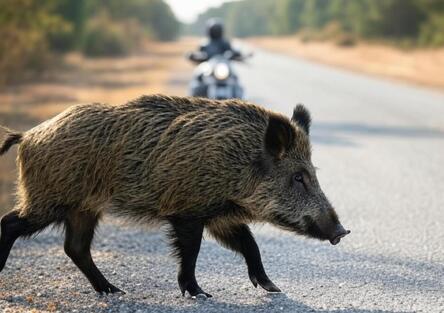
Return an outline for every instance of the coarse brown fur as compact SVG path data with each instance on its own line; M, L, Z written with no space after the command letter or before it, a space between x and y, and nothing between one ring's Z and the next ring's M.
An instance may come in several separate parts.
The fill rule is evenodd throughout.
M182 291L188 290L191 294L202 292L194 277L194 268L198 250L187 256L188 251L199 244L204 225L219 241L246 256L251 281L271 291L278 290L264 274L257 247L246 224L253 221L270 222L286 229L324 239L332 235L318 228L332 229L338 222L316 207L333 210L318 185L311 161L311 151L308 133L311 119L303 106L297 107L292 121L281 115L240 100L213 101L208 99L173 97L154 95L145 96L120 106L93 104L73 106L55 117L22 134L11 132L0 150L0 155L13 144L20 142L17 161L19 171L17 203L11 214L5 218L4 227L19 223L43 227L53 222L65 222L68 231L65 246L67 253L87 276L97 291L113 292L118 289L101 279L100 274L93 263L84 264L80 255L88 255L94 227L102 213L110 212L144 223L168 221L173 227L176 247L182 260L182 268L179 281ZM303 171L314 196L304 198L303 186L297 184L295 191L302 193L298 204L291 189L293 173ZM180 234L187 231L182 228L184 223L190 226L189 232L196 231L194 243L181 240ZM85 218L89 221L89 228L79 225L78 221ZM245 238L245 245L235 244L236 236ZM299 212L294 209L302 204L307 208ZM11 230L11 238L16 239L20 234ZM248 251L254 251L248 262ZM241 251L247 245L249 250Z
M19 179L17 208L22 215L37 219L47 220L64 214L46 208L62 206L82 211L86 210L98 213L108 210L127 216L148 221L180 213L184 215L190 214L207 215L199 209L228 200L239 201L248 197L258 184L258 172L251 164L262 158L264 151L263 139L270 114L286 120L286 118L256 106L237 100L221 102L199 99L159 96L145 96L121 106L111 106L100 104L93 104L74 106L50 120L24 133L18 152ZM307 158L310 148L308 140L300 133L296 153L301 158Z
M3 141L3 142L0 146L0 156L7 152L12 146L21 142L22 138L22 134L13 131L5 127L0 125L0 128L4 130L7 134Z

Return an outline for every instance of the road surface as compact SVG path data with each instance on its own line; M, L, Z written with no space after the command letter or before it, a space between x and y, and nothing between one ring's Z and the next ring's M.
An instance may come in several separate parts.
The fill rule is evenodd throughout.
M209 300L181 298L176 282L176 264L170 256L167 241L160 230L149 230L123 225L118 221L110 219L99 228L93 255L105 275L116 285L126 291L127 295L99 296L94 293L86 280L63 252L61 232L47 231L33 240L18 242L5 269L0 275L0 308L26 312L32 309L44 311L111 312L356 312L444 312L444 93L370 77L262 51L258 51L248 66L239 66L239 73L250 99L271 109L290 115L294 104L303 103L311 110L314 121L312 131L313 157L322 187L335 206L343 224L353 232L337 246L306 239L266 226L255 227L254 231L270 278L284 291L280 294L269 294L251 285L242 259L208 239L203 243L197 266L197 277L203 289L215 296Z

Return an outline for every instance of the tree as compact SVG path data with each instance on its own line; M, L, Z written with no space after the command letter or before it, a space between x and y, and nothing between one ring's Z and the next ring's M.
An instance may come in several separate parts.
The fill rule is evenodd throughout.
M335 30L358 37L367 38L380 38L395 41L407 39L412 42L431 43L435 45L443 39L444 1L440 0L279 0L275 1L269 0L254 1L249 0L226 3L218 8L212 8L200 15L196 23L188 28L195 33L202 30L205 20L212 16L218 16L224 18L230 33L239 36L275 34L290 34L303 29L308 29L312 32L325 33L334 25Z

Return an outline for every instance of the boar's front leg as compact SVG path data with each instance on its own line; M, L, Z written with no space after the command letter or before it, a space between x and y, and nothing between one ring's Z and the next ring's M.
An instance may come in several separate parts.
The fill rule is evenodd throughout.
M261 259L260 251L250 230L246 224L240 224L228 226L226 225L216 223L208 225L208 230L214 237L218 241L224 246L243 255L247 265L250 279L255 287L259 284L261 287L270 292L280 292L281 290L270 280L265 272Z
M212 297L213 296L203 291L196 281L195 274L195 268L198 255L200 248L204 226L200 220L194 221L188 219L174 218L170 218L170 222L172 226L170 236L172 240L172 245L175 250L175 253L179 260L179 266L178 281L183 297L186 290L193 297L202 294L208 297Z

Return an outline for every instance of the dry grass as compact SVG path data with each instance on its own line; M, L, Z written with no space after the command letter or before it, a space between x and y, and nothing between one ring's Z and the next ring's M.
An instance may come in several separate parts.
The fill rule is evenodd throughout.
M313 42L303 43L297 36L290 36L286 37L259 37L248 40L258 46L277 52L284 53L331 65L342 67L356 71L373 75L377 75L404 81L435 87L442 89L444 88L444 49L423 49L408 51L401 50L391 47L377 44L359 43L352 47L341 47L329 42Z
M145 52L134 56L122 58L104 58L90 59L74 54L66 56L63 68L46 74L41 80L19 85L9 86L0 92L0 124L19 130L26 130L59 113L69 106L77 103L100 102L112 104L120 104L144 94L161 93L184 95L186 91L186 84L192 68L184 58L184 53L197 47L195 41L189 39L170 43L151 43L145 48ZM16 174L15 153L11 152L0 159L0 213L11 209L13 201L13 193ZM4 135L0 131L0 138Z

